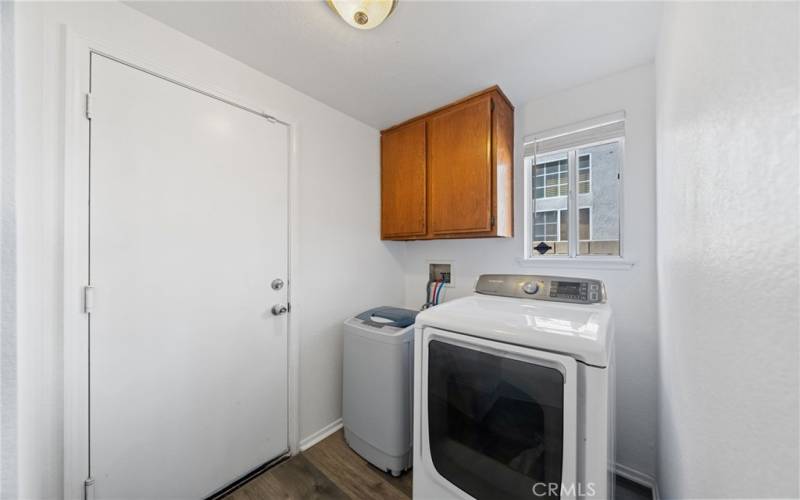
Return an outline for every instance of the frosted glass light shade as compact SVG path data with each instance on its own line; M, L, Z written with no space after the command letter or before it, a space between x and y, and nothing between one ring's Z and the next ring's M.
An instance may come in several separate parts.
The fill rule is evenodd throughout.
M329 6L347 23L354 28L367 30L374 28L381 24L392 12L396 5L396 0L327 0Z

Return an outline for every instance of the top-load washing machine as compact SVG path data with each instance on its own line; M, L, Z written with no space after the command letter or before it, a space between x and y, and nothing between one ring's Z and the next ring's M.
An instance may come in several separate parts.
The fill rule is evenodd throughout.
M371 309L345 321L344 328L343 363L343 417L344 437L349 446L373 465L396 476L412 466L412 406L413 324L418 311L384 306Z
M613 499L614 449L614 360L612 311L606 303L605 285L598 280L560 277L515 275L483 275L478 279L473 296L456 299L418 314L415 325L414 472L413 495L415 499L493 499L576 498Z

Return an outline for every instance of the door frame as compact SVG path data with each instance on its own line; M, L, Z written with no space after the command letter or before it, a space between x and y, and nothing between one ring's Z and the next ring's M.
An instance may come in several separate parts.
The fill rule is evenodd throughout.
M298 263L299 228L293 223L299 214L298 197L298 139L300 126L297 119L286 111L274 112L271 105L245 98L209 83L198 75L179 74L170 69L167 60L157 61L158 55L145 52L132 43L122 47L83 37L64 24L61 33L64 49L63 82L63 107L64 133L62 146L64 155L63 228L63 425L64 434L63 467L64 498L84 499L84 482L89 476L90 464L89 437L89 369L88 315L84 313L83 287L87 286L89 246L89 199L90 123L85 114L87 95L90 89L90 55L96 53L240 108L273 118L287 127L289 144L288 173L288 236L287 299L293 313L297 314L298 287L292 278ZM299 337L298 324L291 313L287 316L287 381L288 415L287 446L291 455L299 453Z

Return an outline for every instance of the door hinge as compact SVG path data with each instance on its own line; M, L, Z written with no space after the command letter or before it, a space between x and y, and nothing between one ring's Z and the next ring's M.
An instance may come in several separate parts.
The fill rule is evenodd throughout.
M95 500L94 490L95 481L91 476L84 481L84 500Z
M87 119L91 120L92 118L92 97L91 93L87 93L85 97L85 115Z
M496 222L496 220L495 215L491 215L490 219L490 223L491 227L494 227Z
M94 286L84 286L84 311L87 315L93 311L94 303Z

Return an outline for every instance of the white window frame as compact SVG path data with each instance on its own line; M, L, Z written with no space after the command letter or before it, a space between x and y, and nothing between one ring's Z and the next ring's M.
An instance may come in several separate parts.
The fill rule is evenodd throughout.
M625 146L626 136L583 143L560 150L547 151L546 155L567 154L569 178L568 209L569 222L568 227L568 254L548 254L540 255L533 250L533 225L535 217L535 202L533 184L533 175L536 162L535 155L524 155L524 241L523 256L519 263L536 265L547 262L559 265L566 263L592 263L628 268L634 265L625 258L624 193L624 180ZM619 256L595 255L578 255L579 234L577 151L584 148L611 143L619 143L618 190ZM525 137L524 144L533 143L539 137L549 137L587 129L624 118L624 111L614 114L596 118L583 123ZM591 156L590 158L590 177L591 173ZM593 231L590 224L590 236ZM590 185L590 191L594 186Z

